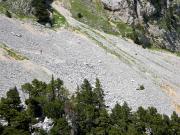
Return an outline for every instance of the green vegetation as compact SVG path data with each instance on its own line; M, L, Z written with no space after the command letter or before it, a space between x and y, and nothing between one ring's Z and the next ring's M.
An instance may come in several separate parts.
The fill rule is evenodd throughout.
M95 87L92 87L88 80L85 79L82 85L78 86L77 90L75 94L71 96L68 94L68 90L65 87L62 80L56 79L52 76L51 82L47 83L35 79L30 83L23 84L21 89L25 92L28 93L29 97L25 102L27 107L25 109L21 102L18 91L16 87L9 90L6 95L6 98L1 98L0 103L0 118L8 122L8 124L4 126L0 124L0 134L5 135L29 135L33 133L43 135L68 135L72 134L85 135L143 135L147 134L156 135L176 135L180 134L180 118L174 111L170 118L168 115L162 115L157 112L156 108L152 107L145 109L143 107L139 107L137 111L133 112L126 102L122 105L117 103L110 113L108 113L107 108L108 108L105 104L104 97L105 95L100 82L97 78L96 80ZM53 125L52 129L48 132L41 129L32 129L33 125L37 123L46 117L53 119Z
M89 25L98 29L102 29L105 30L107 25L108 27L109 25L109 24L104 12L103 13L103 8L100 2L97 2L96 4L89 1L79 0L75 0L77 1L70 0L71 6L71 12L74 18L76 18L76 19L81 21Z
M140 85L139 88L135 89L138 90L144 90L145 89L144 85Z
M143 48L146 48L151 46L151 44L149 40L145 35L145 32L144 27L139 25L135 26L131 26L119 20L115 20L107 13L102 4L99 0L90 1L80 0L70 0L71 7L70 9L72 14L74 18L92 27L93 28L103 31L106 33L112 34L115 35L120 35L123 37L129 38L133 40L134 42L143 46Z
M32 3L32 7L36 8L35 9L34 15L37 17L39 23L40 22L41 23L50 22L50 11L48 11L48 5L47 5L45 0L33 0Z
M11 13L7 10L5 14L7 17L11 18L12 17Z
M6 11L6 7L5 4L0 2L0 13L5 14L7 10Z
M99 0L92 1L76 0L70 0L71 5L71 9L70 9L73 16L73 17L82 22L89 25L90 26L96 29L101 30L107 33L112 34L119 35L119 34L125 37L129 37L132 33L132 30L130 26L122 22L117 22L111 21L111 20L110 16L109 18L102 4Z
M118 29L120 34L124 37L129 37L127 38L133 39L134 37L134 35L133 28L127 24L126 24L123 22L115 22L116 25Z
M28 60L28 58L24 56L23 56L20 54L16 52L15 51L4 44L1 44L0 42L0 48L4 49L8 54L8 55L16 60Z
M28 5L27 5L25 0L20 1L16 0L12 1L9 0L5 1L1 1L0 4L0 13L2 13L6 15L8 17L13 17L21 19L31 19L35 20L44 25L48 23L49 23L49 25L48 27L58 28L64 26L68 25L67 24L65 17L60 14L55 10L51 8L50 3L47 3L46 0L32 0L27 1L28 3ZM17 8L18 6L17 5L18 1L21 6L19 6L19 8ZM51 0L48 2L52 2ZM52 17L51 15L52 12ZM15 5L17 6L14 6ZM25 9L26 8L28 9Z
M170 30L171 31L174 27L175 31L179 26L180 19L179 14L178 8L180 3L178 1L174 2L176 1L169 1L169 3L165 0L149 0L154 7L155 7L156 11L154 15L150 17L149 16L149 20L152 20L153 19L158 21L158 25L166 30Z
M53 10L53 18L52 23L54 28L58 28L63 26L67 26L67 22L64 16L63 16L55 10Z

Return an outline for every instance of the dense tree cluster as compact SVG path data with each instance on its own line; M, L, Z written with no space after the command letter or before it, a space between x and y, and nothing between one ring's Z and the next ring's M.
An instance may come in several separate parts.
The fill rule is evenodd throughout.
M78 87L76 92L74 95L70 96L67 89L65 88L62 80L58 79L55 80L53 76L51 80L48 84L44 82L40 81L36 79L29 83L22 85L22 90L27 93L28 93L29 97L25 102L26 106L22 105L18 91L16 87L8 91L5 98L1 98L0 105L0 116L1 120L5 120L8 124L0 124L0 134L5 135L29 135L33 133L37 135L105 135L146 135L144 134L153 135L180 135L180 119L174 111L171 117L165 115L159 114L154 106L147 109L142 108L144 107L139 107L136 112L132 112L130 107L125 103L121 105L117 103L110 113L109 113L105 104L104 97L105 95L99 80L97 78L95 86L96 87L92 87L89 81L85 79L82 85ZM40 121L46 117L53 119L53 125L52 129L48 132L41 129L33 129L32 126Z
M32 7L36 8L35 9L34 15L37 17L39 23L40 22L42 23L45 22L43 23L48 22L52 21L50 19L50 5L49 7L51 1L52 3L52 0L33 0L32 3Z

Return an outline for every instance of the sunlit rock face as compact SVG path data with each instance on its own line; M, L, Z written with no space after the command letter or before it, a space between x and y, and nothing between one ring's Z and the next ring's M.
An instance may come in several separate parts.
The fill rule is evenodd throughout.
M151 0L102 0L105 9L110 12L111 16L112 19L116 20L120 20L131 25L139 25L139 24L144 28L146 33L141 34L146 36L147 37L141 40L145 40L147 39L151 42L149 43L154 45L157 47L164 48L173 51L180 51L180 37L179 33L177 29L179 27L180 23L180 19L177 14L180 14L180 7L178 3L176 2L171 2L168 0L164 1L160 1L158 4ZM173 9L173 15L169 16L174 16L174 20L170 17L168 18L169 13L170 9ZM172 20L174 21L169 24L168 20Z
M34 0L12 0L14 1L10 0L5 0L7 1L0 0L1 3L2 1L2 4L6 4L9 8L10 11L14 13L22 14L27 15L32 13L33 12L32 1Z

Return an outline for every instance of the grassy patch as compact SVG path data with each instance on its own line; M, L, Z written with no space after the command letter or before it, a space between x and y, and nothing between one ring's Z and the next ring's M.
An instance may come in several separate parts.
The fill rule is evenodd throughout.
M4 44L0 44L0 48L4 49L8 54L8 55L16 60L28 60L28 58L24 56L23 56L20 54L16 52L15 51Z
M127 37L132 39L134 35L133 30L133 28L127 24L123 22L118 21L120 22L115 22L118 29L120 33L123 37Z
M7 10L6 11L6 6L2 3L0 1L0 13L5 14Z
M121 35L128 38L134 39L134 35L132 27L127 24L120 21L112 21L111 19L104 9L103 5L102 4L99 0L90 1L80 0L69 0L71 4L71 8L70 9L72 14L74 18L92 27L93 28L103 31L106 33L116 35Z
M102 3L98 1L99 0L93 2L89 1L81 0L70 0L71 5L71 9L70 9L72 14L74 18L96 29L104 31L104 32L114 34L113 27L109 22L108 18L103 7Z
M31 15L27 15L29 16L22 14L15 14L14 17L21 20L28 19L37 20L35 16Z
M67 22L64 16L63 16L55 10L53 12L53 26L54 28L58 28L64 26L68 25L67 24Z

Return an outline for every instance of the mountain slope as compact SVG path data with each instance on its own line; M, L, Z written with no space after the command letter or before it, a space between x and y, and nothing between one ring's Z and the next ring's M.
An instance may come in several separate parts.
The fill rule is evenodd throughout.
M108 105L112 107L117 101L120 102L127 101L132 108L135 109L139 106L145 106L143 107L153 106L157 107L158 111L169 114L174 110L179 111L180 97L180 70L179 72L180 64L180 58L170 53L164 52L158 52L141 48L141 47L131 42L117 36L109 35L94 29L72 18L70 12L64 8L59 2L55 2L51 6L65 16L69 24L69 29L59 29L55 31L47 29L42 29L41 27L26 21L20 21L16 19L10 19L4 16L0 15L0 41L16 51L27 57L30 63L33 63L39 67L32 69L32 73L25 70L28 67L34 67L30 65L20 68L23 61L17 62L14 60L10 60L13 62L4 61L4 59L0 59L1 69L0 85L1 93L4 93L10 86L19 85L24 82L32 80L34 76L39 78L37 79L43 79L50 78L51 73L64 80L66 86L73 91L76 84L80 84L85 77L92 82L97 76L102 83L106 93L106 101ZM141 84L146 88L143 90L137 90ZM17 63L16 66L12 66L12 63Z
M111 20L121 20L126 23L130 24L133 28L135 33L137 33L137 38L135 41L136 43L145 45L149 43L150 46L155 47L163 48L172 51L180 52L180 1L172 0L102 0L103 3L105 8L109 13L111 17Z
M131 39L136 43L143 46L144 48L149 47L147 48L153 47L166 49L173 52L180 52L180 33L179 29L180 25L180 5L179 1L159 0L74 0L61 0L64 4L71 12L73 17L78 20L94 28L105 32L117 35L122 35L123 37L127 37Z

